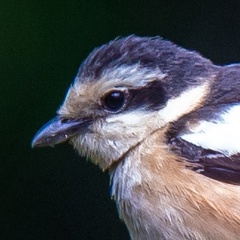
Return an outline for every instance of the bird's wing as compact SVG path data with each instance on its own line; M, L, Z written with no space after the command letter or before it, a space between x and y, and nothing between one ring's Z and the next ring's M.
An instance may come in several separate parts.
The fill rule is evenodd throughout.
M240 184L240 65L232 65L224 70L221 79L217 82L218 88L208 103L197 111L185 117L178 122L178 128L169 141L171 148L184 158L189 162L193 163L193 170L212 178L225 182L236 184ZM230 86L235 85L234 88Z
M170 140L171 147L180 155L190 162L195 164L194 170L198 171L198 172L208 176L225 182L229 182L237 184L240 184L240 104L233 104L230 106L223 105L216 107L214 115L212 109L208 108L200 110L206 114L207 112L214 117L207 120L203 119L189 121L185 126L175 137Z

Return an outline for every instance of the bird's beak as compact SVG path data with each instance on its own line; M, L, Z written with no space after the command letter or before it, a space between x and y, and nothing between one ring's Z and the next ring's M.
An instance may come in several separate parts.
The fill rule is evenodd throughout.
M37 132L32 141L32 147L38 147L53 146L59 143L64 142L68 140L78 134L83 132L84 131L82 130L87 128L90 122L89 119L66 119L58 117L56 117L47 123Z

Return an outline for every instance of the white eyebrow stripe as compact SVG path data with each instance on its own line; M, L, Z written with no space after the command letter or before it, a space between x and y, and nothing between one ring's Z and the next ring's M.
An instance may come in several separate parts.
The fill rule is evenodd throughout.
M105 85L109 82L110 85L115 85L115 86L124 84L124 86L133 86L137 88L146 86L149 82L155 81L157 77L157 79L162 81L167 75L167 74L162 73L159 68L154 69L150 68L144 68L138 63L133 65L129 66L124 65L117 68L108 70L102 74L100 81L102 81ZM111 79L111 81L107 80Z
M218 118L207 121L204 120L199 122L197 126L190 129L190 132L182 134L180 137L186 141L203 148L212 150L217 151L227 156L229 156L240 153L240 104L236 104L231 106L223 112L220 112Z

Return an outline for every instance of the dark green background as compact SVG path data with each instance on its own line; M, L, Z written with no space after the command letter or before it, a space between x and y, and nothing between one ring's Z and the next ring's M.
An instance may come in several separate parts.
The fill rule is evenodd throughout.
M0 2L0 50L1 112L1 143L0 174L0 239L59 239L130 239L123 223L119 221L114 202L110 200L109 193L108 175L103 173L96 167L77 156L69 145L63 144L54 148L37 149L32 150L30 146L31 140L36 131L47 121L54 116L56 110L62 101L69 85L74 77L79 65L92 49L118 36L123 36L134 33L140 35L149 36L160 35L190 49L198 51L218 64L226 64L240 61L240 5L238 0L181 1L177 0L159 1L138 0L134 1L93 0L51 1L6 0Z

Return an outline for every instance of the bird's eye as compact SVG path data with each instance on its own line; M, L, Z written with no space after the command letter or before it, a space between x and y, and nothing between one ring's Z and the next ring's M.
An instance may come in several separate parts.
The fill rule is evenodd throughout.
M103 104L106 110L116 112L118 111L124 106L125 102L125 94L124 92L115 90L116 91L112 91L105 95L103 99Z

